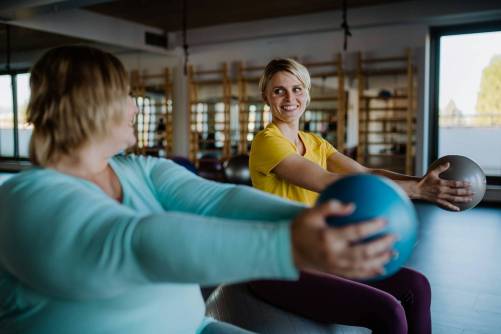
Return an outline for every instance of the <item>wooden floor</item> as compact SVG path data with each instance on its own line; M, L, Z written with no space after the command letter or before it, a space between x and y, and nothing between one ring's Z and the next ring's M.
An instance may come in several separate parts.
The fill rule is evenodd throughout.
M415 203L421 223L419 240L408 266L419 270L429 278L432 288L432 317L434 334L494 334L501 333L501 208L489 207L480 207L460 213L449 212L428 204Z

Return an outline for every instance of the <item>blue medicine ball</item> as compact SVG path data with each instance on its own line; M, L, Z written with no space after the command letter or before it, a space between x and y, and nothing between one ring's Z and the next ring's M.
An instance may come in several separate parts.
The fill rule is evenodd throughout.
M320 195L317 202L322 203L329 200L334 199L344 203L354 203L356 207L353 213L347 216L339 217L331 217L327 220L329 225L338 227L369 220L375 218L381 218L387 221L387 226L381 231L361 242L377 239L386 234L394 234L397 238L393 248L397 255L385 266L385 274L372 278L376 280L383 279L396 273L403 264L407 261L411 254L416 241L417 233L417 216L413 205L403 190L391 181L382 177L369 174L359 174L344 177L328 186Z

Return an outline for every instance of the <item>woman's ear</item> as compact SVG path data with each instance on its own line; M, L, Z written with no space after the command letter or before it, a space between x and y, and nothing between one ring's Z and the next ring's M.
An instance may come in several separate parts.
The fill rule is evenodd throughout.
M269 105L268 100L267 102L267 98L265 92L262 92L262 98L265 103L265 104Z

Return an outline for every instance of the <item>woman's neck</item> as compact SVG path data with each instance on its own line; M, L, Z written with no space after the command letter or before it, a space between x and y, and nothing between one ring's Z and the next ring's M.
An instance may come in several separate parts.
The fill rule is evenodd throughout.
M63 173L86 179L91 180L96 176L102 174L106 169L110 157L95 147L91 146L87 146L76 150L71 154L64 155L60 157L55 161L47 166Z
M74 154L63 156L53 163L47 166L65 174L81 178L91 182L98 186L104 192L109 196L119 202L123 201L123 191L118 177L109 165L108 161L111 156L95 147L90 146L77 150Z
M299 135L299 123L289 123L281 122L273 119L273 122L279 129L282 134L290 141L294 144L296 148L296 152L302 156L306 153L306 148Z
M274 119L273 122L279 129L283 135L293 143L297 145L298 141L300 140L299 135L299 123L293 123L295 124L289 123L281 122Z

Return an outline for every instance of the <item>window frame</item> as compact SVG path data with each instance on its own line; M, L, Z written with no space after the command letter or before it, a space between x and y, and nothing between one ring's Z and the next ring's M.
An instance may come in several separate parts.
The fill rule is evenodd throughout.
M430 27L430 54L429 107L430 114L428 127L429 131L428 160L428 166L438 158L439 128L439 106L440 54L440 41L441 37L465 34L484 33L501 31L501 21L492 21L488 22L484 22L443 26ZM501 185L501 176L487 175L487 185Z

